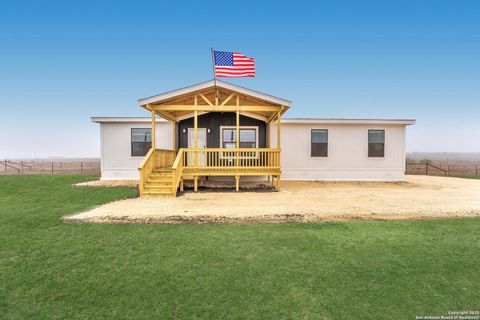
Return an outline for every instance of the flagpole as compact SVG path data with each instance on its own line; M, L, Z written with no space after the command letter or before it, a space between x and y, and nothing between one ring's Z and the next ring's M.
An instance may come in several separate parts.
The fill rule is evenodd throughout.
M211 50L212 60L212 68L214 79L215 95L216 99L218 96L218 92L216 82L215 67L214 50L212 46Z

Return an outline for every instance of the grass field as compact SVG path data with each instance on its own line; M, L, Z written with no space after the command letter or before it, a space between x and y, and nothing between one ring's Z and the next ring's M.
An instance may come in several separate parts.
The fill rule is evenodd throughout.
M66 224L59 221L62 215L74 213L112 200L135 196L136 190L124 188L73 188L71 184L89 178L69 176L1 176L0 184L0 319L38 318L42 319L133 318L140 319L191 318L216 319L236 318L289 319L414 319L416 315L440 315L452 310L480 310L480 218L422 221L329 223L325 224L190 225L130 225Z

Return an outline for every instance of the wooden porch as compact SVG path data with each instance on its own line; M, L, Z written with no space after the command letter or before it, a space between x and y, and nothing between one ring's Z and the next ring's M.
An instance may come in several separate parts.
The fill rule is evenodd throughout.
M210 176L231 176L235 178L237 192L241 176L267 176L273 185L276 178L276 187L280 189L280 177L281 173L280 152L281 115L289 108L291 102L217 80L170 92L141 100L138 104L151 112L152 120L152 147L138 168L140 173L140 195L176 195L178 190L183 191L183 180L194 180L194 190L197 191L199 178ZM235 138L232 143L236 147L206 148L199 148L198 140L199 132L198 119L201 115L212 112L225 113L235 113ZM240 129L240 116L254 118L266 124L267 130L267 140L265 148L254 148L241 148ZM173 122L173 133L172 150L156 149L155 134L155 124L156 114ZM176 147L178 143L177 122L193 117L193 148ZM271 122L276 122L276 146L272 148L269 126Z
M215 149L211 148L201 149L190 149L180 148L176 154L174 150L151 149L140 166L140 181L139 186L141 195L176 195L178 190L183 191L183 180L194 180L194 191L198 190L199 177L212 176L231 176L235 177L236 190L239 191L240 176L268 176L274 187L276 178L276 187L280 188L280 176L281 172L280 161L280 149L258 148Z

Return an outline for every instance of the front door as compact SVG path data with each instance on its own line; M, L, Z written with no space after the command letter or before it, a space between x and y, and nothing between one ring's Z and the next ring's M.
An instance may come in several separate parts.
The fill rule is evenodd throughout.
M207 148L207 143L206 128L199 128L197 129L198 135L198 148L201 149ZM193 150L194 146L194 128L188 128L188 148ZM199 167L206 166L207 162L207 157L206 152L199 152L198 155L198 165ZM194 166L194 157L192 156L193 157L188 157L187 160L188 166Z

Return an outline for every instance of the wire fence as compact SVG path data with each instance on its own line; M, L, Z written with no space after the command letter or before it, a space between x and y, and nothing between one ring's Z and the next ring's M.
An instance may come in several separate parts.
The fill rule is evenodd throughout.
M91 160L88 159L84 160L11 160L5 159L0 162L0 174L8 175L17 174L69 174L92 175L100 175L100 160L95 159Z
M0 161L0 174L8 175L17 174L63 174L100 175L101 172L100 159L70 160L10 160L6 159ZM406 162L406 174L417 175L459 176L479 176L480 172L480 163L472 163L464 164L444 162Z
M441 162L406 162L406 174L417 175L427 175L450 176L479 176L480 170L480 164L475 163L461 164L457 163Z

